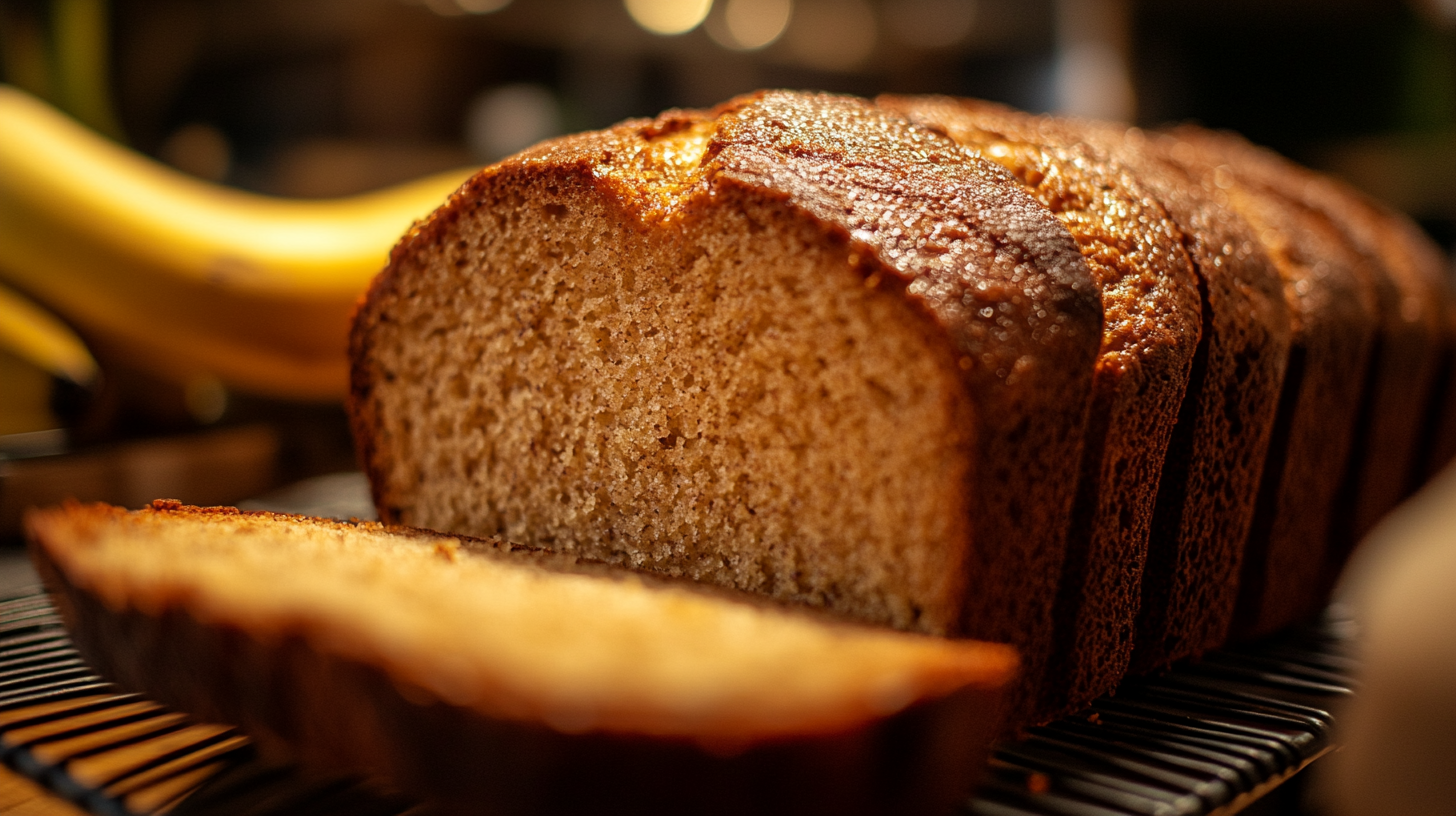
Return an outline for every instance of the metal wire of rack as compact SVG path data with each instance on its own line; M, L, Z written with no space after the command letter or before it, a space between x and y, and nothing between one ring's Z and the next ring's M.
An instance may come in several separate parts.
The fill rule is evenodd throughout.
M1000 746L994 753L982 785L964 809L975 816L1224 816L1240 811L1331 749L1332 703L1355 692L1349 622L1328 614L1324 620L1261 643L1223 650L1158 677L1135 679L1078 714L1031 730L1023 740ZM304 777L292 768L263 764L245 736L226 726L198 722L135 694L123 693L91 671L69 640L60 619L40 587L0 600L0 761L95 814L113 816L174 813L183 816L283 816L306 813L345 816L392 816L420 808L414 802L375 791L357 780L320 781Z

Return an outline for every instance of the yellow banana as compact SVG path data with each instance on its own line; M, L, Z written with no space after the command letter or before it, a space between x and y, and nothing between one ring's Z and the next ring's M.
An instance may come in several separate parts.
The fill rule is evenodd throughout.
M50 410L52 377L64 378L81 385L91 385L98 373L98 365L80 338L56 317L12 290L0 285L0 434L16 433L56 427L59 422Z
M98 373L97 363L81 339L59 319L13 290L0 284L0 350L52 376L61 377L83 386L92 384Z
M337 399L348 382L345 349L348 319L356 299L387 258L388 250L413 221L427 214L469 175L465 170L441 174L374 193L326 201L277 199L238 191L194 179L100 137L31 96L0 85L0 276L78 326L100 352L179 383L212 376L237 389L289 398Z

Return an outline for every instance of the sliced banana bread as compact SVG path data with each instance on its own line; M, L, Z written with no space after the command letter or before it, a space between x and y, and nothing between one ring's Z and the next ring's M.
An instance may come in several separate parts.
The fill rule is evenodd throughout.
M1303 168L1236 135L1185 126L1172 132L1176 138L1214 154L1238 172L1326 216L1368 261L1366 265L1378 303L1381 321L1373 361L1364 382L1365 402L1332 520L1322 592L1327 594L1356 543L1410 491L1412 482L1422 476L1420 448L1432 443L1423 437L1440 364L1451 344L1449 311L1452 307L1442 255L1410 220L1392 212L1339 181Z
M1080 121L1067 123L1100 152L1125 165L1164 207L1181 231L1204 293L1203 334L1192 367L1188 391L1168 448L1155 507L1131 670L1147 671L1218 646L1225 640L1234 615L1244 546L1248 536L1289 355L1291 328L1280 275L1247 221L1228 206L1227 193L1213 179L1190 173L1165 153L1165 146L1141 131L1111 124Z
M543 568L540 556L501 543L310 518L157 502L141 512L81 504L33 513L26 519L34 556L79 649L106 678L198 717L241 726L269 757L297 761L314 773L361 775L438 802L451 813L948 813L980 767L1016 657L1007 647L847 626L624 573L586 574Z
M1238 638L1265 635L1318 612L1328 600L1322 579L1327 543L1356 432L1366 379L1380 319L1373 282L1373 265L1326 215L1264 183L1260 174L1246 172L1243 163L1233 162L1204 131L1185 127L1164 138L1166 153L1192 174L1213 179L1214 186L1226 193L1229 206L1247 220L1281 274L1293 329L1291 357L1241 572L1238 605L1231 634Z

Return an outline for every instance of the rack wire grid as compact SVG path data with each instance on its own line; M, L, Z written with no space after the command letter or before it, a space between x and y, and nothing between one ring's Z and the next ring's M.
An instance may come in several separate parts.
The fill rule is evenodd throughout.
M1024 739L994 749L981 786L963 808L975 816L1226 816L1245 808L1331 749L1332 704L1354 692L1351 622L1330 611L1319 621L1256 644L1220 650L1155 677L1133 679L1076 715L1030 730ZM384 816L429 810L415 802L375 791L356 779L321 781L260 760L246 736L227 726L198 722L136 694L124 693L94 673L77 652L43 589L36 587L0 600L0 756L5 764L93 813L114 816L173 813L200 816L286 816L292 814Z

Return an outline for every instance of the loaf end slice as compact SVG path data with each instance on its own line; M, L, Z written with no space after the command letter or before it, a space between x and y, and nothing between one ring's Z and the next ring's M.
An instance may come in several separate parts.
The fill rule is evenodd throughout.
M844 626L629 575L587 575L544 568L508 545L384 527L160 502L142 511L75 505L32 513L26 520L34 557L82 654L108 679L202 718L240 725L268 755L300 762L315 773L363 775L467 813L769 812L862 813L943 812L962 795L984 756L1002 692L1014 674L1016 659L1007 647Z

